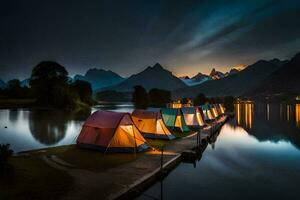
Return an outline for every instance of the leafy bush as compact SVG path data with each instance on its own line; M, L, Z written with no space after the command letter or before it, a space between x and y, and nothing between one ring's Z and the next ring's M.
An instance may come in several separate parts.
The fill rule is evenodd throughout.
M226 96L224 99L224 105L226 109L226 111L233 112L234 110L234 104L235 98L232 96Z

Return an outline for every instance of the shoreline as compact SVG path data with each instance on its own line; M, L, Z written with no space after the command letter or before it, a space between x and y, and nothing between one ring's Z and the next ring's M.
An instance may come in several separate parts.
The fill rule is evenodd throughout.
M106 199L111 200L118 199L116 200L127 199L131 199L137 197L143 193L144 191L150 187L160 179L166 176L181 163L184 161L183 154L186 151L192 150L196 148L198 148L198 149L197 150L202 152L200 154L202 155L206 148L210 138L214 136L222 127L227 121L231 119L231 115L226 115L226 117L223 121L218 124L213 128L213 132L207 134L207 137L202 138L202 140L205 140L205 146L200 146L200 149L195 144L184 150L183 150L171 159L164 163L162 169L159 167L147 174L130 185L129 185L127 189L120 190L120 191L112 195L111 195ZM197 135L197 133L195 133L180 139L185 139L190 138L194 140ZM210 129L207 129L208 132L210 132Z
M202 152L201 148L205 149L209 141L230 118L230 114L214 122L215 126L210 126L201 130L200 134L193 132L176 140L164 142L163 169L161 171L161 150L153 149L142 153L130 154L105 154L94 151L80 149L73 145L65 145L56 147L44 148L18 152L14 158L29 160L36 159L45 164L45 168L58 171L64 174L74 181L69 185L70 189L61 193L61 199L130 199L138 196L149 187L164 176L171 172L175 168L184 160L183 153L194 151L196 146ZM160 141L149 141L153 147ZM206 146L198 144L201 139ZM95 197L94 196L98 191L103 191ZM57 176L56 180L65 181Z

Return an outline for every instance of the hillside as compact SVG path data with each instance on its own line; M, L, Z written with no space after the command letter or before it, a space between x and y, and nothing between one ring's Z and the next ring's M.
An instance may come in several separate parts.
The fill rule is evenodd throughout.
M2 89L6 87L6 83L0 79L0 89Z
M239 72L223 78L218 80L207 81L203 84L186 88L177 90L173 92L173 98L189 97L194 98L198 93L203 93L208 96L226 96L228 95L239 96L252 89L256 87L267 77L281 66L265 60L261 60L249 66L245 69Z
M125 79L116 73L109 70L107 70L92 68L94 69L89 69L84 76L80 75L76 75L74 76L74 80L84 80L90 82L92 86L93 90L99 89L117 84L123 81Z
M291 60L287 62L278 69L275 71L268 77L259 85L254 89L249 92L248 91L248 95L256 96L259 95L270 95L286 93L295 93L299 94L300 92L300 83L299 79L300 75L300 52L294 56Z
M139 73L131 76L127 79L120 83L114 86L101 89L104 90L127 91L132 91L134 86L139 85L143 86L146 90L149 90L153 88L156 88L168 90L173 90L186 87L186 86L180 79L175 76L169 71L164 69L161 65L157 63L152 67L147 67L146 69Z

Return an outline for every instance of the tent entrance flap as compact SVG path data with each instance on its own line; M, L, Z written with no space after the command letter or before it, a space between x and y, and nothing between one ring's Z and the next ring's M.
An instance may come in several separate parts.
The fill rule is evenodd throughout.
M165 125L162 119L161 113L159 112L143 110L134 110L132 114L132 118L134 123L138 129L144 136L149 138L168 139L173 138L170 132Z

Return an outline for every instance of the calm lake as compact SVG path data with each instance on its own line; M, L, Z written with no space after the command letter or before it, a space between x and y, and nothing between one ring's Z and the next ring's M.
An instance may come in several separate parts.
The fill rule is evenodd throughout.
M69 114L61 111L49 110L39 110L17 109L0 109L0 143L9 143L14 151L17 152L56 146L76 143L76 138L80 132L82 124L91 113L97 110L112 110L122 112L131 112L134 107L130 104L119 104L117 105L105 104L94 107L86 113L82 113L75 115Z
M136 199L140 199L207 199L299 199L300 171L300 105L280 105L268 104L256 105L250 104L236 104L236 118L232 120L223 126L217 139L213 144L209 144L202 156L201 160L196 162L196 165L188 163L182 163L175 169L163 180L156 183Z
M200 161L196 161L196 165L188 163L182 163L167 176L162 182L158 182L142 194L138 199L194 199L264 199L299 199L300 171L300 105L256 104L236 104L236 117L223 126L215 142L207 146ZM80 114L76 116L57 111L18 109L2 109L0 113L0 143L10 143L15 152L75 143L78 134L85 119L89 116L90 112ZM118 105L100 105L95 107L90 111L101 110L110 110L126 112L131 112L134 108L129 104L122 104Z

